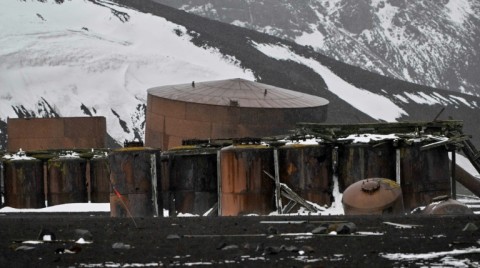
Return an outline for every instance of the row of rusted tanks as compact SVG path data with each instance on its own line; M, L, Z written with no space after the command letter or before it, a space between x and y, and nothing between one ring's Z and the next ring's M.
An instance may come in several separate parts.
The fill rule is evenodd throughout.
M255 139L239 139L232 142L206 141L186 142L181 146L166 151L140 146L127 147L111 151L102 151L70 157L62 156L46 157L38 152L23 160L3 159L3 178L5 189L5 205L15 207L26 207L37 208L45 206L45 199L49 206L65 203L82 202L111 202L111 216L162 216L167 209L172 216L178 213L202 215L207 213L228 216L251 214L264 215L276 210L275 195L275 183L267 174L276 175L280 182L288 186L302 198L325 207L330 206L334 200L333 186L336 181L342 194L350 185L367 178L383 178L395 181L401 186L402 210L410 211L417 207L429 204L436 196L451 195L449 152L444 146L425 150L420 149L426 142L404 143L392 140L379 140L366 143L354 143L350 141L304 143L300 140L285 142L266 142Z

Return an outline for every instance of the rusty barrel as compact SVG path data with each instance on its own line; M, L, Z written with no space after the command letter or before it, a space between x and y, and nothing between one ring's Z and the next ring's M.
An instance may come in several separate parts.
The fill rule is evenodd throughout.
M396 156L395 149L392 142L388 141L380 141L382 142L364 143L360 143L340 144L338 147L338 179L340 192L342 192L350 185L359 180L377 177L395 180L396 168Z
M41 208L45 207L44 181L43 178L43 166L42 161L34 158L23 158L25 159L11 160L7 160L3 163L5 171L4 183L5 195L5 205L16 208Z
M411 210L418 207L427 205L431 202L433 198L438 196L449 195L451 190L449 161L447 149L443 146L425 150L421 150L422 143L415 143L409 146L403 146L400 148L401 156L400 164L401 184L404 202L406 210Z
M456 200L452 199L447 196L441 196L439 197L433 198L433 202L427 205L423 211L423 214L434 215L471 215L475 213L464 204Z
M167 201L163 198L165 202L175 202L168 207L176 209L170 212L170 214L177 212L202 215L214 206L218 202L217 173L217 148L204 148L192 146L182 146L162 153L163 162L162 163L162 187L164 195L169 197Z
M322 205L326 205L330 206L333 198L332 193L333 179L332 172L332 146L328 144L311 145L293 144L278 147L279 176L280 181L288 186L301 197L312 202Z
M108 203L110 199L110 177L107 157L103 155L97 155L89 160L90 162L90 201L94 203Z
M219 215L224 216L233 216L249 214L256 214L265 215L275 210L274 192L275 184L264 172L265 171L274 176L274 166L273 149L262 145L234 145L220 149L220 166L219 195Z
M112 217L146 217L163 216L161 196L159 196L161 188L157 180L160 173L160 150L144 147L129 147L112 151L108 156L110 175L111 190L110 195L110 208Z
M48 160L47 197L48 205L50 206L68 203L83 203L88 202L86 179L86 160L79 157L58 157Z
M399 214L404 212L402 192L400 185L391 180L383 178L370 178L355 182L345 189L342 199L343 206L345 215L371 215L394 214Z

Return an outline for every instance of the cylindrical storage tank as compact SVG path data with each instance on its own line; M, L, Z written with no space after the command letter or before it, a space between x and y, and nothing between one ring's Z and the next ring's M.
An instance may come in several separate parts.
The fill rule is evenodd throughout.
M144 217L163 216L162 205L162 201L159 195L161 191L157 177L160 173L160 150L143 147L130 147L112 151L108 157L110 172L110 180L111 184L110 201L111 217Z
M285 134L290 130L295 128L297 122L322 122L326 121L328 101L323 98L248 80L240 79L231 79L226 80L163 86L149 89L147 99L145 138L145 145L166 150L182 145L182 140L191 139L204 139L262 137Z
M456 200L446 197L441 200L437 200L427 205L423 211L424 214L433 215L470 215L475 213L464 204Z
M376 178L374 177L385 178L395 180L396 176L396 154L392 142L386 141L371 143L360 143L340 144L338 147L338 179L340 192L342 192L350 185L359 180L367 178Z
M169 187L163 189L164 196L163 200L166 207L174 209L176 211L170 211L170 215L177 213L186 213L202 215L214 206L218 202L217 173L217 156L218 148L202 148L191 146L184 146L161 153L164 160L162 162L162 185ZM168 207L166 202L174 202L175 203ZM167 201L165 196L169 197Z
M438 147L426 150L421 150L422 143L415 143L409 146L403 146L400 150L401 157L400 164L400 175L404 202L406 210L411 210L420 206L425 206L429 204L433 198L438 196L449 195L451 190L448 152L445 147Z
M90 198L92 203L108 203L110 199L110 177L108 163L108 157L100 155L96 155L88 161L90 161Z
M400 186L394 181L382 178L370 178L368 179L361 180L352 184L344 191L342 201L345 215L371 215L394 214L404 213L402 193Z
M43 178L43 166L42 161L34 158L22 158L24 159L12 160L8 160L3 163L5 171L4 183L5 199L5 205L16 208L41 208L45 207L44 181Z
M88 202L86 179L86 160L79 157L57 157L49 160L48 161L47 196L48 206L50 206L68 203L83 203Z
M332 145L328 144L310 145L293 144L280 147L278 149L279 175L280 182L284 183L301 197L309 201L322 205L330 206L333 198L332 193L333 179L332 172Z
M219 211L219 215L224 216L233 216L249 214L254 214L265 215L275 210L275 202L274 198L275 186L275 182L264 173L264 170L274 177L274 166L273 149L262 145L235 145L224 148L220 150Z

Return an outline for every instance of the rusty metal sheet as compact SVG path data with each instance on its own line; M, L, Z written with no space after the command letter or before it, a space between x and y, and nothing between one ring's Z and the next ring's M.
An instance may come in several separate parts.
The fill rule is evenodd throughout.
M98 157L90 159L90 198L92 203L105 203L109 202L110 188L110 176L108 164L108 159L105 157Z
M5 193L5 205L16 208L40 208L45 207L45 203L43 171L43 165L42 161L35 159L29 160L20 160L6 161L3 163L5 171L4 185Z
M83 203L88 201L86 181L86 160L81 158L53 158L48 161L47 197L48 206L69 203Z

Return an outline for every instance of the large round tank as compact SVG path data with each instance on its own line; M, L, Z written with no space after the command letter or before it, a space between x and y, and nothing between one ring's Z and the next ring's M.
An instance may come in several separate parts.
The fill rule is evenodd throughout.
M359 180L377 177L390 179L394 180L396 176L396 158L395 149L391 142L383 141L382 142L372 143L360 143L340 144L338 147L338 179L340 192L342 192L350 185Z
M421 150L422 143L415 143L410 146L405 146L400 148L401 156L400 167L401 183L405 208L411 210L420 206L425 206L431 202L434 197L438 196L449 195L451 190L448 152L445 147L438 147L426 150Z
M236 145L223 148L220 151L220 192L219 215L224 216L233 216L249 214L256 214L265 215L275 210L274 192L275 188L275 183L263 172L265 171L274 176L273 149L262 145Z
M164 196L164 206L174 209L176 211L170 211L170 215L175 212L188 213L202 215L214 206L218 202L217 175L217 148L203 148L192 146L183 146L162 153L162 183ZM166 206L169 202L175 202L172 205ZM165 196L169 198L167 202Z
M452 199L447 196L443 196L440 198L434 198L432 203L428 204L423 211L424 214L433 215L470 215L475 213L464 204L456 200Z
M342 201L344 209L345 215L370 215L393 214L403 213L404 211L402 195L402 191L399 185L394 181L382 178L371 178L367 179L361 180L352 184L344 191Z
M79 157L59 157L48 160L47 196L48 205L50 206L68 203L83 203L88 201L86 181L86 160Z
M263 137L288 133L289 130L294 129L297 122L324 122L326 118L328 101L320 97L242 79L231 79L227 80L155 87L148 90L145 134L146 146L161 148L165 150L181 145L182 140L195 138L200 139L234 138L251 137Z
M27 158L29 159L8 160L3 163L5 171L4 183L5 191L5 205L16 208L40 208L45 207L44 180L43 179L43 162L34 158Z
M90 201L94 203L105 203L109 202L110 190L110 177L108 164L108 160L106 156L97 155L90 159Z
M160 151L155 149L140 147L129 147L112 151L108 157L110 172L111 191L110 196L111 217L144 217L163 216L162 205L162 201L159 195L161 190L157 177L160 173Z
M330 206L333 198L332 193L333 180L332 173L332 146L327 144L313 145L292 144L280 147L278 149L279 174L280 182L284 183L303 198L309 201L322 205L326 205Z

